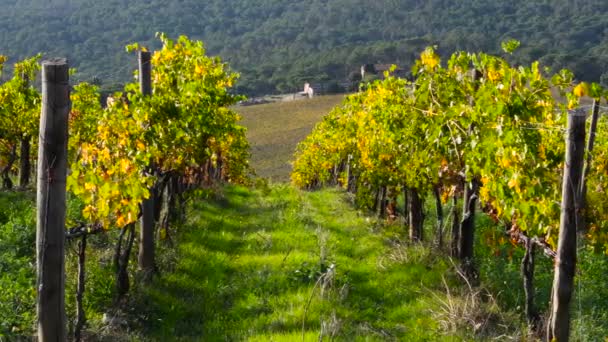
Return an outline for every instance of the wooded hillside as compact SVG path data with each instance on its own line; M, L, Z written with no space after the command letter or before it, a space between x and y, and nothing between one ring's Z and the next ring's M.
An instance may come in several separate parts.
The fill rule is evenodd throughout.
M574 71L578 78L589 81L608 80L608 2L601 0L548 0L499 2L488 0L464 1L442 0L379 0L371 2L363 0L314 0L303 2L280 0L209 0L205 1L115 0L98 1L88 0L0 0L0 45L3 53L17 59L40 52L50 55L66 55L79 71L75 78L79 80L98 80L107 88L118 82L123 82L134 65L122 47L133 41L146 42L154 48L154 32L161 31L171 35L184 34L204 41L210 53L220 55L242 74L239 91L254 94L300 89L304 81L338 81L346 79L363 63L399 63L407 67L425 46L436 44L444 55L456 49L500 53L499 41L514 37L523 43L514 58L523 63L539 58L543 64L557 68L566 67Z

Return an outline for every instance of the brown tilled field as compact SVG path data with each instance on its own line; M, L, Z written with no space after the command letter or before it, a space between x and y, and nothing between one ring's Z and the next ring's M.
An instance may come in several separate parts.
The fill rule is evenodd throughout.
M290 164L296 145L308 135L316 123L334 107L340 104L345 95L330 95L294 101L280 102L250 106L236 107L237 112L242 115L243 119L241 123L248 129L247 137L251 145L251 163L258 176L264 177L276 182L283 182L288 181L291 168Z

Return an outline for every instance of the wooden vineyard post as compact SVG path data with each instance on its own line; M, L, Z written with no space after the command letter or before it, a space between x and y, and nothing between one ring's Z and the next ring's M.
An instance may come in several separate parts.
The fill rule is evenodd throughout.
M19 187L24 188L28 186L30 178L30 172L31 168L30 163L30 137L22 137L20 143L20 156L19 179Z
M65 285L64 252L65 230L66 198L67 145L68 137L68 117L70 109L68 63L64 58L42 62L42 108L40 122L40 133L37 175L37 231L36 244L37 266L37 312L38 342L67 341L64 290Z
M30 178L31 167L30 162L30 155L31 145L29 136L23 136L20 140L20 153L19 182L19 186L24 189L29 184ZM29 86L29 80L25 74L23 75L24 83L23 89L26 91Z
M586 176L591 165L592 159L592 152L594 147L595 137L597 129L597 124L599 117L599 113L600 101L597 99L595 99L593 104L591 122L589 136L587 143L587 156L585 164L583 171L581 185L581 198L584 205L586 202L586 191L587 193L586 184Z
M78 245L78 278L76 294L76 300L77 304L76 311L76 318L74 336L74 341L78 342L82 341L82 331L86 322L86 313L83 306L83 298L85 293L86 271L86 257L87 237L86 233L82 235L81 240Z
M585 142L585 127L586 113L582 111L578 111L568 114L568 127L566 151L562 189L562 198L559 235L554 271L554 278L552 292L551 314L547 334L547 340L551 342L554 338L557 342L568 341L570 329L570 302L573 290L577 252L576 248L577 234L577 228L580 223L582 206L580 185L583 171Z
M352 181L351 168L352 156L350 153L347 158L346 167L346 191L349 192L352 190Z
M155 270L154 231L154 189L150 189L150 197L142 202L142 214L140 222L140 233L139 246L138 263L139 269L144 273L144 279L150 279ZM138 57L139 67L139 72L140 90L144 96L152 96L151 77L151 54L147 51L139 51Z

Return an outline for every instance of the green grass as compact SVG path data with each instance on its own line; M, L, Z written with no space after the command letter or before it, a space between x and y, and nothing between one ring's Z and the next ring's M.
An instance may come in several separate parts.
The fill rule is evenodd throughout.
M31 194L16 192L0 192L0 341L3 341L3 337L29 331L34 319L34 310L35 286L34 281L35 271L34 267L35 259L35 220L33 207L35 200Z
M450 269L447 260L422 247L404 247L398 243L403 234L401 226L380 226L353 209L341 191L327 190L311 193L299 191L287 186L278 185L266 190L251 190L230 186L217 198L209 201L197 200L192 209L187 226L183 228L174 265L151 285L140 289L136 295L134 312L146 312L146 317L140 319L138 339L160 341L289 341L300 340L317 341L321 335L328 339L333 336L342 340L383 341L388 340L419 341L453 340L459 337L442 333L432 315L433 308L438 309L438 299L444 296L442 277Z
M508 245L493 247L485 239L500 230L482 215L478 223L477 255L482 286L471 292L459 281L448 258L428 246L403 243L405 232L401 224L388 224L369 217L353 208L350 196L336 188L304 193L285 184L253 189L234 187L219 188L216 195L194 197L188 208L187 221L174 232L174 246L159 244L157 260L161 273L150 286L135 282L127 301L118 306L113 302L115 294L111 257L117 231L90 237L85 308L89 319L86 336L91 340L110 341L297 341L317 341L321 335L325 340L354 341L440 341L483 340L514 338L521 341L525 329L522 318L523 291L518 271L521 251ZM34 316L33 219L33 198L26 193L0 192L1 215L0 264L3 272L0 278L0 314L2 318L0 337L31 336ZM608 271L608 259L582 248L573 307L573 341L598 341L607 336L608 302L604 276ZM551 278L551 263L539 257L536 282L539 309L546 310ZM68 318L74 319L75 257L73 244L68 244L66 263L67 280L66 299ZM109 326L101 321L105 312L125 320L125 326ZM425 234L430 238L434 216L429 212ZM131 269L132 279L136 279L136 250L133 250ZM475 324L487 320L489 325L475 330ZM463 309L473 298L476 305ZM70 201L70 212L78 205Z
M332 95L330 96L321 96L311 99L283 102L279 102L252 106L236 107L236 109L243 118L242 124L248 128L247 137L251 145L251 164L259 176L272 179L274 181L288 181L291 168L290 162L298 142L302 140L309 134L316 123L334 107L342 102L344 95Z

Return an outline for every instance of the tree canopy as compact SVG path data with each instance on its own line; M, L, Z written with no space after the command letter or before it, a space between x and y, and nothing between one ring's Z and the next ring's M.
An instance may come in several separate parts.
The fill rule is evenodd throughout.
M219 55L243 76L236 91L251 94L288 91L301 88L304 81L339 81L347 79L363 63L396 63L408 69L419 52L429 45L437 45L440 53L450 53L456 50L501 52L498 42L511 38L522 40L522 46L513 57L513 62L525 64L537 59L544 65L572 70L579 79L589 81L608 81L608 5L604 0L549 0L500 2L487 0L464 1L440 0L380 0L371 2L362 0L314 0L303 2L280 0L209 0L205 1L113 0L102 1L84 0L0 0L1 11L0 44L3 53L16 60L39 53L66 56L79 71L74 77L79 80L101 82L103 88L130 80L133 61L122 46L136 40L151 47L159 47L154 38L155 32L162 31L173 37L183 34L205 41L208 53Z

